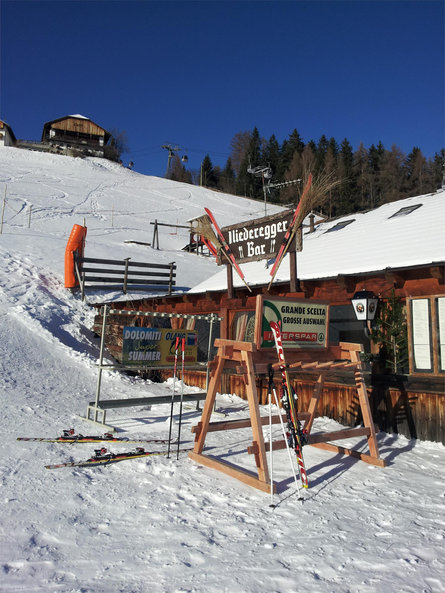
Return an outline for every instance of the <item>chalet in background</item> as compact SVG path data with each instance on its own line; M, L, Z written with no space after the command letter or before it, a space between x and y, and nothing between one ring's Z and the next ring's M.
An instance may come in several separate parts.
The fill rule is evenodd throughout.
M44 124L41 141L50 147L54 151L64 153L73 156L77 155L79 152L85 155L100 157L104 157L104 149L111 137L111 134L91 120L79 114L62 117Z
M112 135L103 128L88 118L79 114L61 117L44 124L40 142L21 139L17 140L10 126L5 122L0 120L0 146L11 146L24 149L61 154L72 156L86 156L105 157L107 146L112 139Z

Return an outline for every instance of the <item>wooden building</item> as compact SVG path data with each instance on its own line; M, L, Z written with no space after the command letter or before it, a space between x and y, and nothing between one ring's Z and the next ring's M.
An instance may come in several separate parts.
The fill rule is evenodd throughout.
M445 297L444 274L445 250L445 189L435 193L386 204L374 210L323 222L314 229L303 229L303 251L293 258L286 255L274 282L268 290L270 276L264 260L243 264L242 268L252 292L234 275L232 291L227 289L231 282L231 268L222 270L185 294L113 303L113 307L133 310L191 314L218 313L222 318L215 337L246 341L254 341L258 298L290 298L315 304L329 303L328 343L350 342L363 344L367 354L366 379L374 420L381 430L421 439L445 443ZM379 296L381 315L399 303L402 316L388 334L405 339L406 359L399 359L394 368L381 353L390 350L388 343L374 343L365 330L364 322L356 320L351 300L355 293L365 289ZM355 426L361 422L353 376L340 370L327 375L318 412L349 426ZM300 370L291 375L298 392L301 409L306 409L317 378L309 370ZM117 316L112 317L107 338L108 349L118 360L120 356L122 320ZM242 377L234 372L223 375L223 391L244 397L246 390ZM189 371L184 377L189 384L205 387L205 372ZM261 403L266 403L267 377L258 375L256 379ZM299 350L286 352L288 362L299 360ZM296 265L298 281L292 280L292 267ZM176 328L181 327L181 319L171 319ZM96 319L96 332L100 332L100 314ZM198 333L205 333L207 327L199 326ZM146 323L135 316L135 324Z
M77 114L67 116L45 123L43 127L42 137L41 139L42 143L51 147L52 151L72 155L83 154L81 155L103 157L104 155L104 149L111 137L111 134L91 120L81 115Z
M0 120L0 147L7 146L15 146L17 142L16 138L11 127L4 121Z

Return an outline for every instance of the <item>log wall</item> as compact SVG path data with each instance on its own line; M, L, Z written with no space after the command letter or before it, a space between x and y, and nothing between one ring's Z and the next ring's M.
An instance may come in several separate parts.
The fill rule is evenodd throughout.
M390 434L399 434L411 439L417 439L445 443L445 393L432 393L393 387L386 385L384 380L368 377L367 384L373 418L379 429ZM320 400L318 414L335 420L346 426L355 426L361 422L360 405L353 380L348 385L338 380L334 382L326 381ZM295 377L291 379L298 394L298 408L302 411L307 410L312 394L315 381L307 377L302 380ZM245 400L246 390L243 377L239 375L231 375L222 378L226 385L223 391L235 394ZM205 373L191 371L185 373L185 382L205 390ZM257 377L257 387L260 404L265 405L268 401L268 381L266 377ZM278 391L280 379L276 376L274 381Z

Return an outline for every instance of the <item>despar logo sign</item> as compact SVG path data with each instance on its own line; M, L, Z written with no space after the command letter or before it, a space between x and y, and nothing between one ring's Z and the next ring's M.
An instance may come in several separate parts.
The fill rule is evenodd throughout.
M236 259L239 263L270 258L277 254L291 219L292 215L292 211L287 211L278 215L269 216L222 228L221 230L226 240Z
M300 348L305 347L326 347L327 341L328 304L318 303L309 301L275 300L264 299L262 309L261 347L266 348L275 346L273 334L270 328L270 320L281 324L283 346Z
M182 358L182 338L185 338L184 364L193 364L197 362L197 351L198 337L196 331L186 330L179 330L151 328L124 327L123 332L122 363L130 365L151 366L162 366L174 363L176 338L179 337L181 341L179 347L178 356Z

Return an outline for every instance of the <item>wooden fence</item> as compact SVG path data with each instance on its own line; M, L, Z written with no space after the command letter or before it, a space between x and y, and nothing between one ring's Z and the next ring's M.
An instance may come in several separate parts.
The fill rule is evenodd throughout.
M133 262L128 258L121 260L102 259L81 257L74 251L75 270L81 288L82 300L84 300L85 289L89 288L93 289L104 288L122 290L125 295L129 287L133 290L145 290L166 292L170 296L176 284L176 265L173 261L169 264L156 264L140 262Z
M366 380L367 384L373 418L379 429L390 434L399 434L411 439L428 440L445 444L445 393L431 393L407 386L390 384L387 377L380 381L368 376ZM318 411L319 415L331 418L346 426L356 426L361 422L361 418L356 388L352 381L348 384L345 377L326 382L320 399ZM291 378L298 395L298 407L302 410L307 409L314 387L314 381L308 376L301 379L295 377ZM242 398L246 399L246 387L241 375L226 375L226 385L222 387L224 392L235 393ZM256 377L259 402L263 405L268 402L268 377ZM203 383L202 373L190 370L185 376L186 384L202 387ZM169 373L164 373L164 378L167 379ZM275 384L279 386L279 378Z

